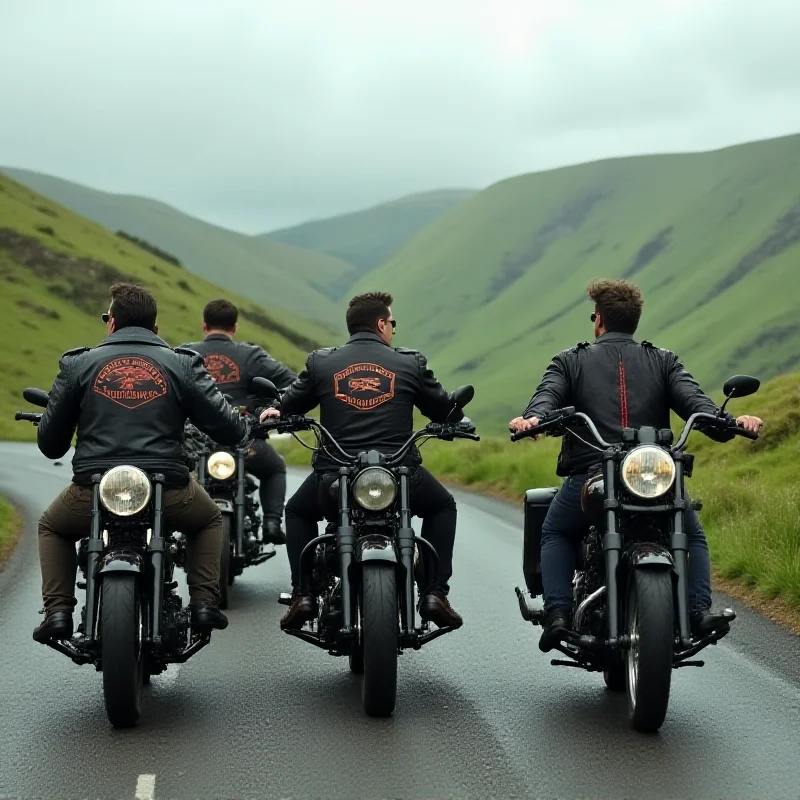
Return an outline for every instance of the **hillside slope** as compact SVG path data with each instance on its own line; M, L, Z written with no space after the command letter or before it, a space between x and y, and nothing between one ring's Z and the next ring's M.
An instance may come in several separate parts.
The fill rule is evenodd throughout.
M99 318L108 305L108 287L117 280L133 279L152 289L158 301L160 334L173 345L201 338L202 307L210 299L224 293L218 287L116 235L0 175L0 311L9 340L0 353L0 438L34 438L32 427L13 421L13 411L26 407L20 392L27 386L50 387L58 367L58 359L65 350L82 345L94 345L105 336L105 327ZM251 301L226 292L239 305L242 316L240 337L263 345L272 355L299 370L308 351L318 343Z
M355 265L359 277L388 259L428 224L471 197L476 192L465 189L451 189L414 194L360 211L308 222L304 224L271 232L260 236L260 240L281 242L324 253ZM343 275L341 280L333 285L334 296L341 294L352 282L352 277Z
M298 315L311 320L323 320L339 329L341 312L327 295L328 285L355 278L356 274L352 266L322 253L241 234L201 221L165 204L150 199L102 192L85 186L27 170L0 168L14 180L111 230L121 230L145 240L178 257L187 269L230 290L282 311L296 325Z
M399 344L427 349L433 368L451 383L473 381L479 391L471 409L476 417L497 426L522 410L552 354L592 335L585 285L597 276L627 276L639 283L647 298L640 336L679 352L693 373L712 390L731 372L748 371L766 379L800 365L800 282L797 269L800 246L800 135L703 153L615 159L518 177L493 185L425 228L403 249L354 288L363 290L378 284L394 292Z

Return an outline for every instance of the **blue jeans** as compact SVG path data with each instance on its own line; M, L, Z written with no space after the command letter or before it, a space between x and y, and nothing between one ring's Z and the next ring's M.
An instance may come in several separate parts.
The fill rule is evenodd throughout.
M561 606L573 607L572 581L577 559L577 548L588 529L589 523L581 508L580 496L582 487L587 478L586 474L567 477L552 503L542 526L541 543L541 566L546 611ZM690 507L685 512L685 527L689 542L689 611L711 608L711 582L710 559L705 534L694 510Z

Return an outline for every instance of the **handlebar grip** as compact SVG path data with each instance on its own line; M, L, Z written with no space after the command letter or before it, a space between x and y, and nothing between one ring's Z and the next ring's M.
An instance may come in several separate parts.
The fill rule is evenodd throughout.
M515 442L523 439L528 438L536 434L538 430L538 425L537 428L534 428L523 431L513 432L510 434L510 438L511 442Z
M735 434L754 441L759 438L759 433L753 433L737 425L734 429Z
M38 423L41 419L42 415L41 413L19 412L15 412L15 421L28 421Z

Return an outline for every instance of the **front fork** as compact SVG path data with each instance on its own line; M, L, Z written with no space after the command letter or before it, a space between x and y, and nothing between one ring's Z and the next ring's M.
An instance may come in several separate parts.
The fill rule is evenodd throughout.
M235 556L240 558L244 556L244 528L246 505L246 484L245 461L247 452L244 448L237 451L237 487L234 501L236 525L235 538L235 545L236 549Z
M414 555L415 549L414 532L411 526L410 493L409 485L410 477L410 468L401 466L398 470L400 478L400 526L397 533L398 547L402 564L405 569L405 589L402 600L403 604L403 636L412 634L416 628L414 599L415 595L414 586Z
M341 589L341 597L343 616L343 628L342 633L346 635L351 633L353 629L354 606L350 576L350 568L354 558L356 538L355 529L351 522L351 516L349 504L349 473L347 468L341 467L339 474L339 524L337 532L337 545L340 561Z
M691 646L691 638L688 603L688 537L685 531L686 497L684 489L684 464L681 456L677 456L675 463L676 468L675 483L675 505L676 509L670 546L674 561L677 579L676 590L677 619L679 636L682 648L687 648Z

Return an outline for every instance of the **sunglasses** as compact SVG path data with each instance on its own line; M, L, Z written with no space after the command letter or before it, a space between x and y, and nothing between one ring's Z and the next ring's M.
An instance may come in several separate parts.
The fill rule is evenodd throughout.
M596 322L597 316L598 316L597 312L593 312L590 316L590 319L592 323Z
M396 329L397 321L394 319L390 320L384 320L389 324L390 324L394 332Z
M110 312L106 312L101 315L102 323L107 324L110 318Z

